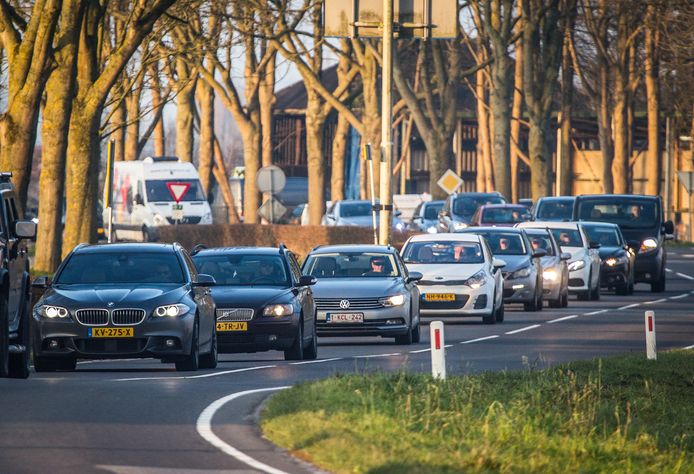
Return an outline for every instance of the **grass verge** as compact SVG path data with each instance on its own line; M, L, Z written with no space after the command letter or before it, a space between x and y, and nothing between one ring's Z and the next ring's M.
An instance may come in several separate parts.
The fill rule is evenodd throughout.
M266 405L261 422L263 434L274 443L326 470L341 473L562 472L694 472L694 350L658 354L658 361L648 361L642 356L623 356L577 362L540 371L502 372L450 378L441 383L426 375L401 373L336 376L323 381L301 384L273 396Z

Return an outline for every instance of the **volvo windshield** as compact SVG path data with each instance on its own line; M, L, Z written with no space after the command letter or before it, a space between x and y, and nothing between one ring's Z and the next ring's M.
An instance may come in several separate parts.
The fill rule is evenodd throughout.
M579 199L577 214L579 220L606 222L616 224L623 228L631 229L654 228L661 224L661 209L657 199L645 199L625 197L611 197L604 199Z

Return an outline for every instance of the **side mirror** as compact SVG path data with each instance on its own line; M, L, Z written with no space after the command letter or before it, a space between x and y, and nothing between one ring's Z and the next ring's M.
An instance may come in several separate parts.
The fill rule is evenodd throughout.
M198 274L197 281L192 284L193 287L211 287L216 285L216 281L212 275L206 274Z
M37 230L37 225L32 221L28 221L20 220L15 223L15 234L18 238L25 239L35 239Z
M542 249L538 249L533 251L532 256L534 258L541 258L547 255L547 254L546 250Z
M492 265L494 269L498 269L502 268L506 266L506 262L503 260L497 258L493 258L492 263Z
M299 286L308 286L315 285L318 281L316 277L309 275L302 275L299 279Z
M589 247L591 249L597 249L601 248L601 244L597 242L590 242Z
M138 193L139 194L135 194L134 199L134 204L137 205L144 205L144 200L142 196Z
M52 282L50 277L48 276L39 276L34 279L31 284L32 288L41 289L45 289L50 287Z
M560 256L560 260L565 261L567 261L571 259L571 254L567 252L562 252Z
M666 234L674 234L675 230L673 222L670 220L669 220L663 223L663 229Z
M423 278L423 274L419 272L413 271L408 273L409 274L407 278L407 283L416 282L422 279Z

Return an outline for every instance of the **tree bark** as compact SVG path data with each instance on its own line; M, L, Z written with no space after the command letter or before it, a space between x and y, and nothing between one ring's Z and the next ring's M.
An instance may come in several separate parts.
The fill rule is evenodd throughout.
M158 65L155 61L151 69L151 82L152 86L151 91L152 105L154 113L162 109L165 104L164 103L161 92L162 90L161 79ZM164 119L162 115L156 124L153 131L154 143L154 156L166 156L166 148L165 144L166 140Z
M259 91L259 102L261 119L262 137L262 158L261 156L262 166L268 166L272 164L273 158L273 145L272 141L273 133L273 109L276 101L275 92L275 78L276 50L272 55L262 76Z
M572 44L576 17L576 3L574 2L568 13L567 21L564 30L564 39L562 55L561 80L561 105L559 126L561 130L560 137L561 168L560 170L559 195L573 195L574 170L573 161L574 157L572 140L573 136L572 129L574 78L574 71L570 48Z
M325 186L325 161L323 155L323 140L326 117L321 106L322 105L319 96L313 91L307 91L308 98L305 118L306 124L307 166L308 173L309 191L308 195L309 225L319 225L325 211L325 200L323 194Z
M224 162L223 156L219 142L215 135L214 140L214 153L215 165L213 168L214 177L217 182L227 208L228 224L236 224L240 222L240 220L237 212L233 195L230 188L228 174Z
M649 3L647 7L645 39L645 75L646 97L648 124L648 148L646 158L646 174L648 178L646 184L646 194L655 195L660 194L661 171L660 118L659 120L660 104L659 61L660 33L659 20L657 8L653 3Z
M511 138L512 145L511 150L510 164L511 178L511 198L512 202L518 202L519 195L518 186L518 171L521 123L522 115L523 95L522 91L524 86L523 81L523 49L522 42L518 42L516 49L514 80L514 90L512 107Z
M140 127L140 114L141 116L140 104L144 74L144 72L142 72L132 88L127 94L125 99L125 103L127 114L127 122L124 157L125 161L133 161L138 159L139 153Z
M612 163L614 151L612 136L612 115L610 109L609 72L608 66L605 61L599 59L599 86L600 94L598 120L598 133L601 152L603 160L603 183L604 193L609 194L613 193L612 167Z
M194 138L194 125L195 95L196 79L192 68L184 62L183 58L177 58L176 63L177 83L179 84L179 88L177 92L176 109L176 154L181 161L193 162Z
M331 190L330 200L334 201L344 199L345 173L345 163L350 125L346 118L342 114L338 114L337 123L335 130L335 135L332 146Z
M626 85L624 79L619 77L615 77L614 86L613 111L612 113L614 126L614 155L611 168L613 183L613 192L618 194L627 193L628 168L629 164L629 142L628 137L627 96Z
M212 181L214 162L214 140L215 134L214 129L215 125L214 116L215 112L214 107L215 96L214 91L210 86L203 81L201 81L197 88L198 101L199 105L199 127L198 170L200 177L201 185L206 196L208 196L212 185Z

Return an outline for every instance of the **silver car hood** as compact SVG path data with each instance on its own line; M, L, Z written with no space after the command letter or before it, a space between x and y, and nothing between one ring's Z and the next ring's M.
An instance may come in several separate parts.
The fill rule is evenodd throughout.
M317 283L311 287L315 298L371 298L382 297L404 292L405 290L402 278L359 277L352 278L328 278L318 279Z
M506 266L502 268L502 272L513 272L523 267L529 266L531 262L528 255L495 255L495 258L502 260L506 263Z
M406 264L409 271L421 272L423 276L422 280L429 281L437 281L456 280L467 279L479 271L484 268L484 263L477 263L473 264Z

